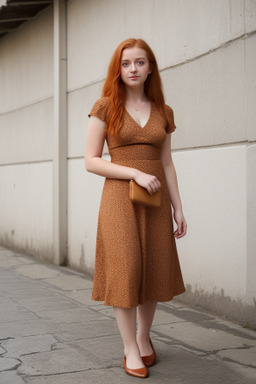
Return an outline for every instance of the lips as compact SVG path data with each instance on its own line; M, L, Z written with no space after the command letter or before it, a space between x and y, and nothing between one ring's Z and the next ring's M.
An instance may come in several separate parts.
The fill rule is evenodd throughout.
M139 77L137 76L131 76L128 78L133 79L137 79Z

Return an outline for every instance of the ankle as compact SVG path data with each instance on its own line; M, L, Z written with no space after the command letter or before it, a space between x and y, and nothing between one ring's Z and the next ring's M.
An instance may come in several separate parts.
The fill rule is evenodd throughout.
M134 343L126 345L124 347L124 352L125 356L130 355L135 355L139 354L139 349L137 343Z
M137 337L137 342L138 344L142 344L149 343L150 338L149 334L138 334Z

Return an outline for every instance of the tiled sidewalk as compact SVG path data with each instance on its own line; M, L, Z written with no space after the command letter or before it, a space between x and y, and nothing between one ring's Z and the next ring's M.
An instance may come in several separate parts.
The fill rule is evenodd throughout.
M123 347L111 308L90 300L92 281L83 275L64 268L42 263L37 260L0 247L0 384L93 384L97 383L112 384L141 382L141 380L126 375L122 367L122 359ZM157 362L150 370L150 375L145 382L166 384L256 384L256 333L237 325L195 310L174 302L158 304L151 335L157 354Z

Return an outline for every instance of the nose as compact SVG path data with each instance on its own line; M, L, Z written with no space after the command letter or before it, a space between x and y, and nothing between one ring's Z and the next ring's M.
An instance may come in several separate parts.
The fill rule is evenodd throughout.
M135 63L131 63L131 72L135 72L136 71L136 67Z

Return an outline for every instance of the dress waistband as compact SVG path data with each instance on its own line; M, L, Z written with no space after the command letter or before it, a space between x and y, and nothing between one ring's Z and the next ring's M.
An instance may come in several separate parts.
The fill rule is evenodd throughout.
M109 152L110 152L111 159L114 163L116 161L129 160L160 160L161 158L161 151L160 149L148 144L134 144L132 145L128 145L121 147L112 148Z

